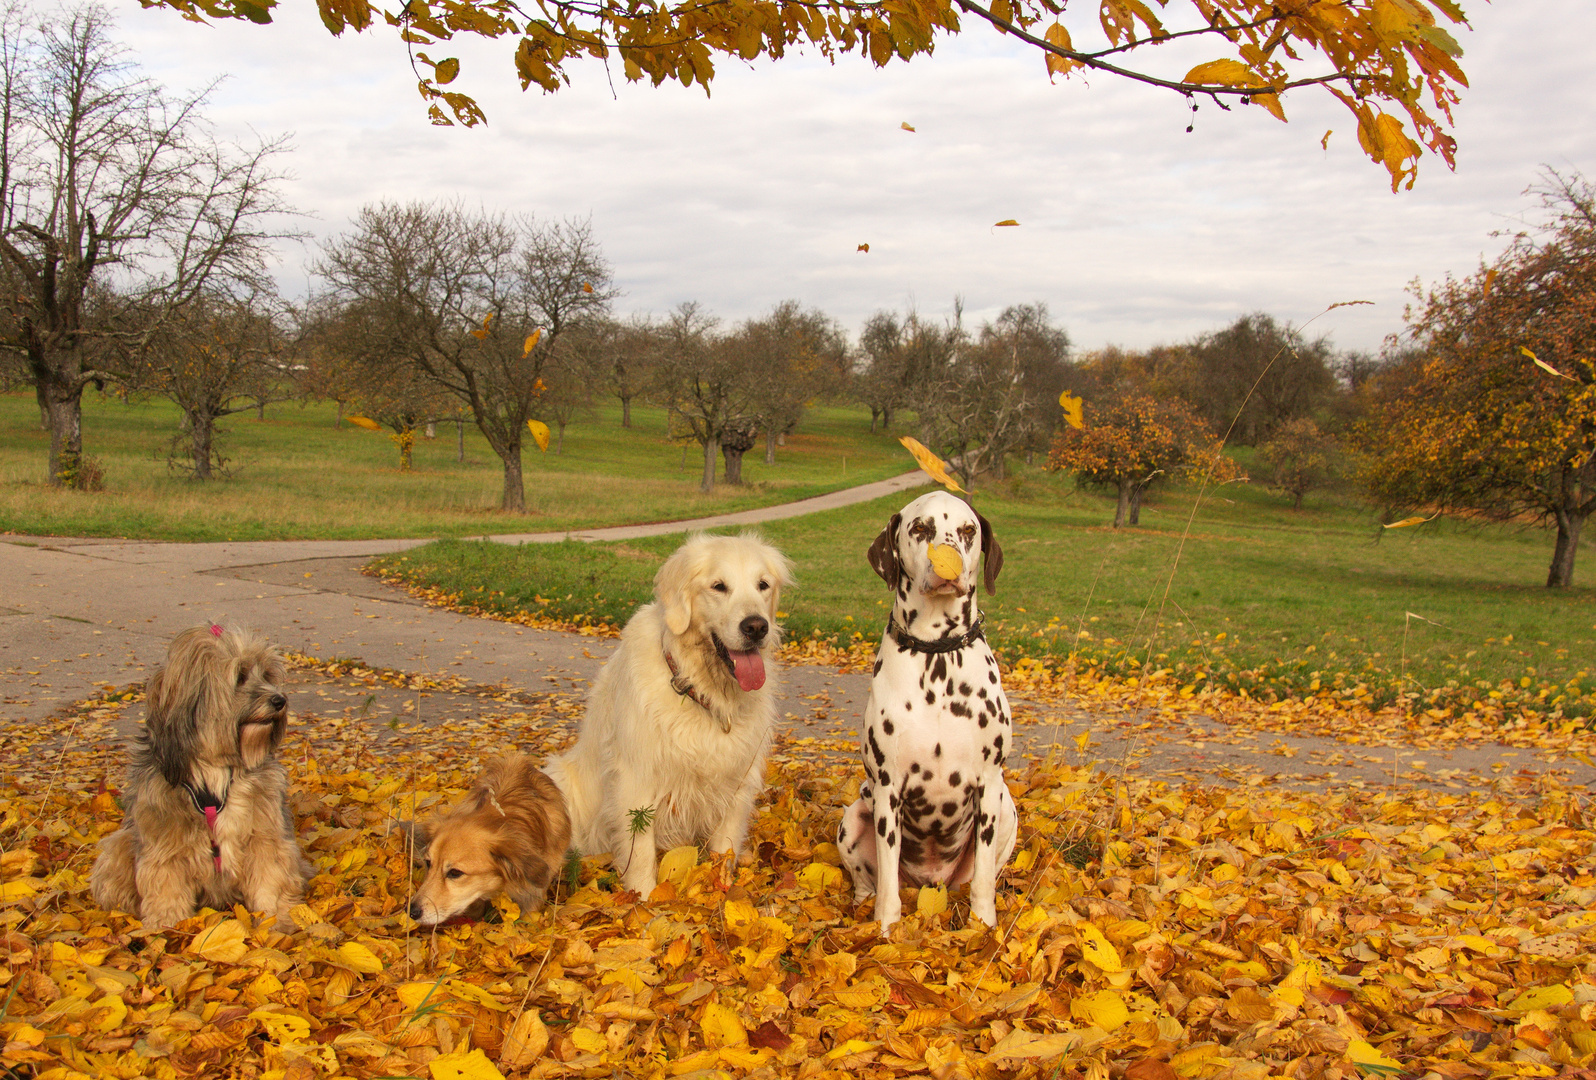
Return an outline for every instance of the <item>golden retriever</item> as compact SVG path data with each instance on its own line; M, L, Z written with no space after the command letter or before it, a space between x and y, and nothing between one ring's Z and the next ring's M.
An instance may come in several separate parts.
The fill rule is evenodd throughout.
M610 853L623 885L646 899L656 886L656 853L679 845L706 843L712 851L741 855L755 799L763 787L766 758L776 718L776 672L773 656L781 635L776 620L782 588L792 585L791 561L754 534L734 536L693 535L662 565L655 578L655 602L639 608L623 630L621 644L593 684L577 744L546 768L567 800L576 847L585 855Z
M424 926L436 924L457 916L479 917L498 893L505 892L525 911L542 907L548 885L560 871L571 836L569 819L560 792L548 777L523 756L514 753L489 763L475 786L458 806L439 818L414 825L411 831L418 859L426 872L409 906L409 916Z

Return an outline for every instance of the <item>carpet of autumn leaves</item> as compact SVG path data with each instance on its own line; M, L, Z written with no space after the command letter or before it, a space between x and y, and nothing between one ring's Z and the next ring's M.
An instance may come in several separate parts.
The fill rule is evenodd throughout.
M97 910L86 889L96 841L115 827L123 755L112 733L137 696L83 706L64 732L0 726L0 750L18 766L0 785L0 1062L16 1077L590 1077L849 1076L1184 1078L1596 1076L1596 856L1585 794L1521 777L1455 794L1418 789L1322 794L1190 786L1055 761L1027 761L1009 774L1023 822L1018 851L999 892L1000 928L970 925L960 892L910 891L907 918L886 942L853 897L830 837L860 778L851 739L785 738L777 744L744 866L680 849L665 856L659 890L646 900L614 891L607 865L591 859L545 911L519 913L501 899L502 920L419 932L404 914L413 878L392 824L463 794L484 755L511 748L544 754L569 740L581 700L551 692L532 701L490 701L471 719L389 729L350 715L299 713L284 750L301 841L318 869L291 935L239 911L203 912L171 931L146 932L129 916ZM373 683L406 675L342 669Z

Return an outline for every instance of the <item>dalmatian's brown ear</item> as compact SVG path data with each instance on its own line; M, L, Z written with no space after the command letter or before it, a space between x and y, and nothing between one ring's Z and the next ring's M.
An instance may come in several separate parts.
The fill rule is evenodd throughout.
M897 550L897 535L901 520L901 514L895 512L887 525L871 545L867 552L867 559L873 569L891 588L896 589L899 583L901 568Z
M976 512L981 532L981 546L984 560L983 577L985 592L994 595L996 591L995 583L1003 564L1003 553L990 523L984 516Z

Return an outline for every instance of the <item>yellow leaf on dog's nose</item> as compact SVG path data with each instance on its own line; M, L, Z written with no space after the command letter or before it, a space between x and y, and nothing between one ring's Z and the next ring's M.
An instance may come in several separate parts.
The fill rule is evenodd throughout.
M932 544L929 551L932 568L944 580L955 580L962 575L964 568L963 559L957 550L950 545Z

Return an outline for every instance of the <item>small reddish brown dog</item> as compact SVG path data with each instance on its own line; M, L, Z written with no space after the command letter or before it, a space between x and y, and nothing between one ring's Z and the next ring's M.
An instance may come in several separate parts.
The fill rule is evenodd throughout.
M542 907L548 885L559 872L572 837L569 819L559 788L524 755L514 754L489 762L476 785L459 805L440 817L413 825L411 830L416 860L425 867L425 875L409 907L409 915L422 925L433 925L458 916L479 917L499 892L506 892L524 911Z

